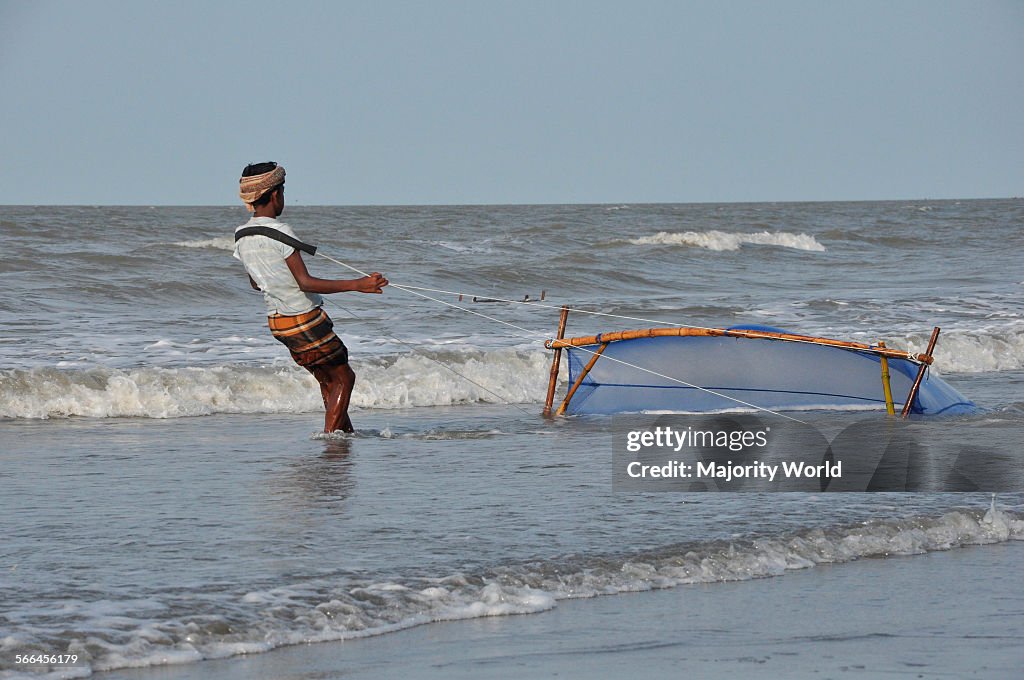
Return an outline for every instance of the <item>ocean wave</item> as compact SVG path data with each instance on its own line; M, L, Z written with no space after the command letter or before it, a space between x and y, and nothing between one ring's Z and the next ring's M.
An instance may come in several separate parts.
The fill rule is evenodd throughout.
M172 598L90 602L71 599L33 609L34 624L0 640L0 671L17 654L37 653L40 648L78 655L85 662L73 669L77 677L119 668L164 665L262 652L281 646L373 636L433 622L539 612L556 607L558 600L781 576L790 571L863 559L910 555L1024 539L1024 517L995 507L994 500L991 509L957 509L938 516L920 516L719 540L677 544L633 554L585 555L509 564L479 572L379 581L328 577L266 589L205 595L216 600L198 603L193 594L181 602Z
M936 347L934 368L941 373L980 373L1024 369L1024 329L1006 327L992 330L969 330L952 329L941 333ZM891 347L901 347L913 352L924 352L931 334L906 334L887 343Z
M318 388L309 373L283 360L277 365L252 366L241 363L208 367L87 368L76 366L0 370L0 418L45 418L74 416L171 418L226 413L304 413L322 410ZM370 409L484 403L537 403L544 393L551 358L548 352L518 348L496 350L438 349L367 359L356 364L358 378L352 401L353 406ZM1003 328L986 331L949 330L939 337L933 368L939 374L970 374L1024 369L1024 329ZM927 333L887 336L888 346L921 353L927 347ZM445 364L469 380L444 368Z
M660 232L652 236L630 239L629 243L636 245L673 245L698 247L716 251L730 251L737 250L745 244L775 246L814 252L825 252L826 248L812 236L802 233L778 232L732 233L715 230L700 232L691 231L681 232Z
M210 367L116 369L112 368L70 369L46 368L0 371L0 418L45 418L74 416L171 418L226 413L293 413L314 412L323 408L318 388L310 373L291 364L275 366L234 365ZM548 353L507 350L438 351L366 360L356 366L358 377L351 404L360 408L393 408L415 406L439 406L479 402L498 403L536 403L544 393L549 359ZM439 362L451 367L469 381L446 369Z

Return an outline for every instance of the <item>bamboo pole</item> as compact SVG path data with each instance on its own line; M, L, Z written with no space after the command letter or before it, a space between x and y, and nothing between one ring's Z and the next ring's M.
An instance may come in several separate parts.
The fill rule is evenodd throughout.
M573 396L608 345L605 341L600 346L598 350L594 352L592 357L579 375L576 380L567 393L563 401L554 415L559 416L563 415Z
M915 354L900 350L876 347L868 344L819 337L761 331L679 327L655 328L614 332L597 335L547 341L544 346L552 350L560 347L583 346L641 338L698 336L709 337L731 337L799 342L855 350L887 357L908 360L923 364L931 364L932 356L925 354Z
M889 368L888 361L888 357L884 356L880 356L881 367L882 383L887 413L890 415L895 415L894 405L891 388ZM879 341L878 347L885 349L885 345L884 341Z
M549 382L543 415L550 416L551 412L558 375L561 356L561 346L555 348L549 378ZM561 341L564 337L565 330L569 308L567 305L563 305L561 311L559 324L556 341Z
M918 373L903 407L901 418L907 418L912 408L913 401L916 397L928 365L931 364L932 355L940 332L940 328L936 326L933 329L925 354L929 360L927 364L922 363L919 368Z

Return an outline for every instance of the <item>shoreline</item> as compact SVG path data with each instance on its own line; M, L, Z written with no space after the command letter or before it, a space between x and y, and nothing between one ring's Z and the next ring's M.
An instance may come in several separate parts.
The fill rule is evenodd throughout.
M545 613L430 623L367 638L283 647L261 654L187 664L95 673L98 680L173 680L275 678L282 680L320 680L401 677L411 680L536 677L582 678L663 677L687 673L697 677L784 677L793 678L930 676L1014 678L1024 661L1024 583L1015 577L1024 556L1024 542L1008 542L897 558L865 559L838 565L823 565L767 579L682 586L660 590L564 601Z

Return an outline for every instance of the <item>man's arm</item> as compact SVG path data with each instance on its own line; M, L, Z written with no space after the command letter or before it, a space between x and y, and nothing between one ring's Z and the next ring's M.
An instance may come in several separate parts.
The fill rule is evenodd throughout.
M388 280L377 271L368 276L357 279L346 280L322 279L309 275L300 251L296 250L285 260L300 289L305 292L324 294L353 291L357 292L381 294L383 287L388 285Z

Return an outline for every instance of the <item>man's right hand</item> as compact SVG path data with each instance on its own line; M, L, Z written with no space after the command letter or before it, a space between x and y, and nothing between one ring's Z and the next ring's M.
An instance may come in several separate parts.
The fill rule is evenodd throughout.
M373 272L368 276L357 279L357 286L356 290L363 293L370 293L381 294L383 287L388 285L388 281L383 275L378 272Z

